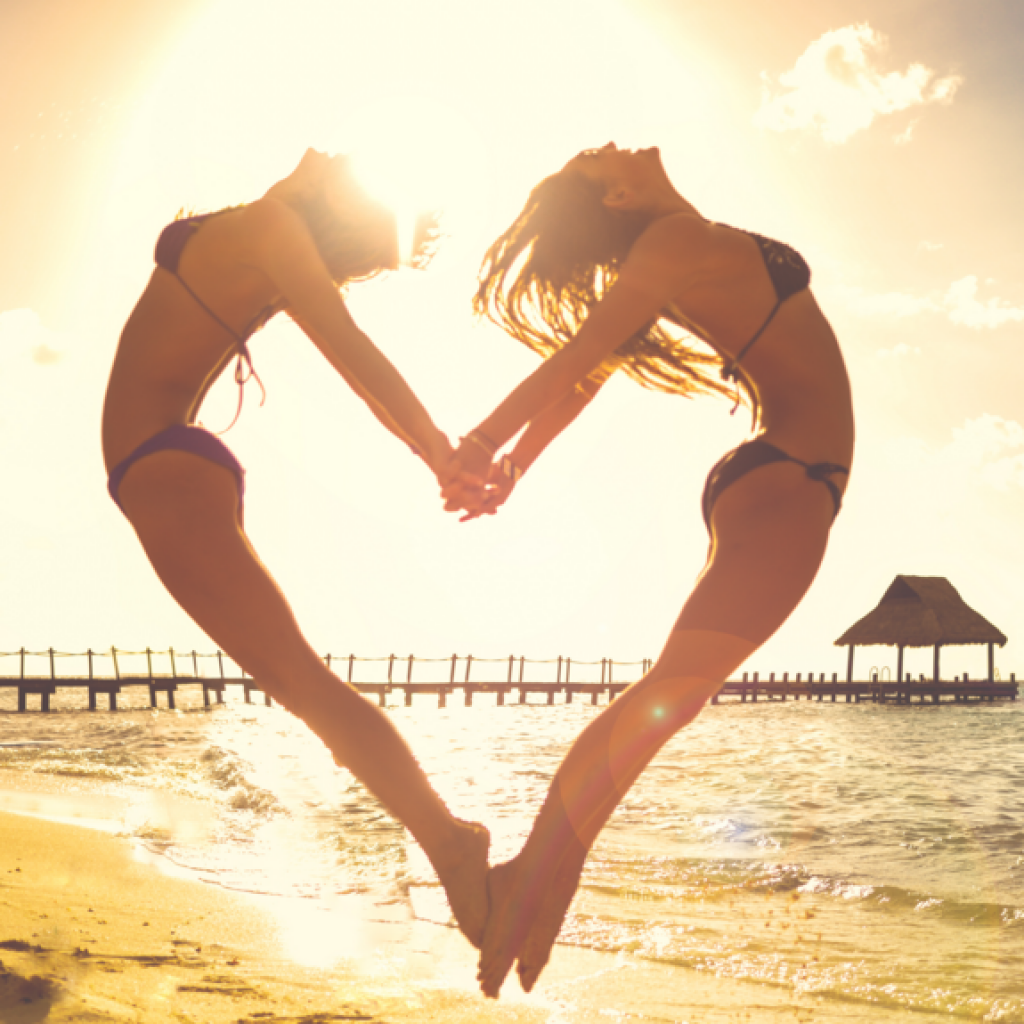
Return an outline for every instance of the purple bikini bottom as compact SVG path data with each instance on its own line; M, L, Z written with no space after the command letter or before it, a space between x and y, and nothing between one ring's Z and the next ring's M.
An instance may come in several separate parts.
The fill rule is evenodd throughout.
M118 492L124 475L135 462L147 456L163 450L177 450L191 453L223 467L232 472L236 480L240 515L242 510L244 493L244 469L227 446L214 435L202 427L175 424L161 431L141 444L111 471L108 482L108 490L113 500L123 512Z

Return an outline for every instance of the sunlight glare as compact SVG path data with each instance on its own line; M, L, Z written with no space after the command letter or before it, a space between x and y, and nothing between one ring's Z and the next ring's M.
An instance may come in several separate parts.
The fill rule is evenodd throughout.
M461 208L477 206L483 199L480 183L483 177L480 157L472 142L472 133L458 111L440 102L404 95L365 104L347 125L348 148L356 174L365 188L393 210L399 221L400 251L404 263L410 258L416 217L423 213L441 210L458 219Z

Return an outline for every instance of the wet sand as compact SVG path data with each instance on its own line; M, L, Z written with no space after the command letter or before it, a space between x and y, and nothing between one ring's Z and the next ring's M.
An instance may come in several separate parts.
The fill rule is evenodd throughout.
M212 885L172 877L137 859L130 842L90 829L2 812L0 826L0 1019L6 1024L32 1024L39 1021L104 1021L272 1024L339 1021L545 1021L550 1015L545 1009L486 1003L470 990L440 989L387 943L389 931L398 940L406 929L399 923L355 921L371 961L364 963L358 955L327 968L303 967L285 955L287 933L270 907ZM473 977L472 949L456 955L469 984ZM430 926L450 942L449 959L462 940L451 930Z
M0 812L0 1020L5 1024L52 1022L159 1024L321 1024L337 1021L508 1024L581 1024L597 1021L759 1022L890 1019L867 1007L823 1007L811 996L796 998L773 987L720 978L628 957L559 945L537 992L527 997L510 978L497 1002L483 999L474 986L476 954L454 928L443 926L439 892L427 893L426 920L410 914L408 903L375 903L372 896L347 897L331 908L303 905L312 901L249 896L169 873L143 860L133 842L98 830L16 813Z

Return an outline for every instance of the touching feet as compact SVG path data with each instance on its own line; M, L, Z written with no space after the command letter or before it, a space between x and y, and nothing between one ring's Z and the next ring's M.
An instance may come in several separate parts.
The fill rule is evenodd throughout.
M460 930L475 948L481 949L489 910L488 889L488 855L491 835L483 825L459 821L455 840L445 847L444 851L432 858L432 864L446 893L450 908Z
M497 998L501 987L517 956L522 937L532 922L524 917L517 885L521 874L517 859L490 868L487 880L490 910L486 923L477 978L485 996Z
M530 992L550 958L552 948L560 933L579 884L587 852L574 850L564 857L558 868L519 952L517 971L524 992Z
M552 948L560 932L578 885L586 855L585 851L574 850L563 858L548 885L533 886L518 858L492 868L488 876L490 910L484 935L478 978L484 995L496 998L513 964L518 960L517 972L524 991L531 991L550 957Z

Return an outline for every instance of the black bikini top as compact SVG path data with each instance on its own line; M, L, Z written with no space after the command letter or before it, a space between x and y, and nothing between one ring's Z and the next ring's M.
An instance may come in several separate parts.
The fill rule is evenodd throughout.
M761 326L733 359L727 361L722 365L721 376L723 380L737 380L737 366L773 320L783 302L792 295L809 287L811 272L809 266L798 252L786 244L749 231L741 231L756 242L776 295L776 303Z
M154 256L156 264L173 275L192 298L211 318L235 339L237 356L234 378L239 387L239 404L234 418L225 431L235 424L241 412L245 384L254 377L262 390L261 405L266 393L262 383L254 369L247 343L253 334L264 325L276 311L274 306L266 307L239 333L212 310L181 277L178 270L181 256L188 242L206 220L226 211L222 210L178 219L168 224L162 231L157 242Z

